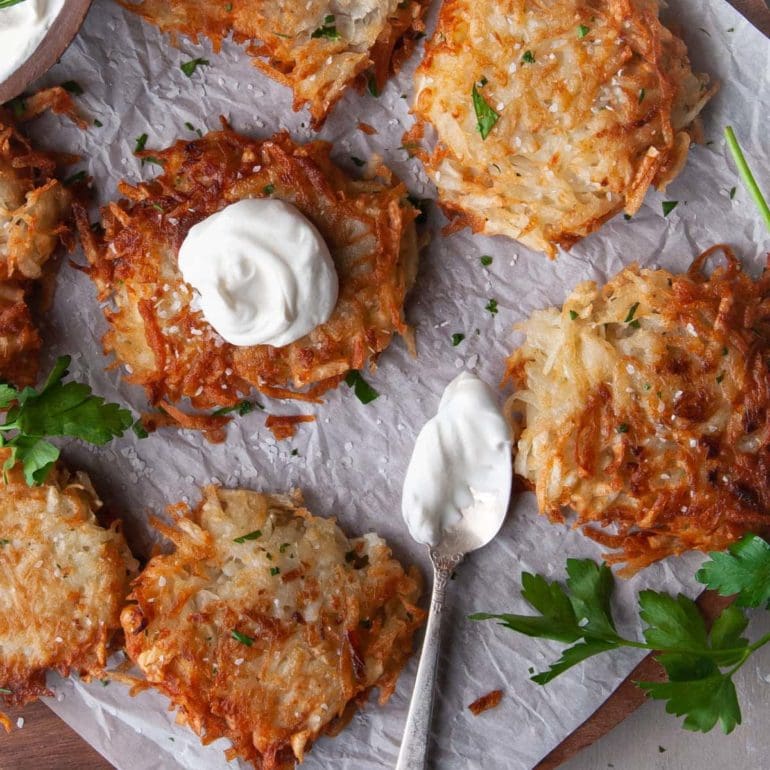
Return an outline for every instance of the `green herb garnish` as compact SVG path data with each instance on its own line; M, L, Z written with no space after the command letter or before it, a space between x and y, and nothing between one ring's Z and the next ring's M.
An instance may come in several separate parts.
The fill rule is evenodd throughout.
M196 58L180 64L180 68L185 75L190 79L198 67L210 66L209 60L202 58Z
M63 180L63 186L70 186L82 181L86 178L86 170L82 170L75 173Z
M496 299L489 299L487 304L485 305L485 309L493 315L496 315L498 312L498 303Z
M570 319L574 321L578 318L578 314L575 310L570 310L569 313Z
M666 217L678 206L678 201L662 201L662 209L664 217Z
M61 87L67 91L73 94L78 95L82 95L84 92L83 88L77 82L73 80L62 82Z
M535 62L535 55L531 50L527 50L523 55L521 59L522 63L530 63L530 64Z
M722 611L709 632L695 602L681 594L675 598L667 594L650 590L642 591L638 597L640 619L644 622L643 641L623 638L617 631L611 608L614 579L609 567L587 560L568 559L566 584L550 582L541 575L522 574L522 597L539 614L533 615L479 613L471 616L472 620L496 620L505 627L532 637L554 640L569 645L547 671L532 676L533 681L544 685L568 669L599 653L626 647L651 651L669 675L667 682L637 682L652 698L666 701L666 712L685 717L683 726L690 730L708 732L719 722L725 734L731 732L741 721L741 714L732 678L754 652L770 641L770 633L751 643L743 636L748 620L741 607L767 606L770 599L770 545L754 535L748 535L724 553L712 553L696 576L701 583L725 596L736 595L736 602Z
M758 208L763 221L770 232L770 208L757 183L747 162L733 130L731 126L725 127L725 135L727 143L737 167L741 178Z
M280 572L280 568L278 567L271 567L270 570L270 574L271 576L275 576L279 574Z
M465 339L465 335L462 333L454 333L451 337L452 346L457 346Z
M4 383L0 384L0 410L6 410L5 423L0 426L0 446L8 447L12 452L3 466L3 472L9 471L16 463L22 463L25 479L29 485L38 485L44 482L60 454L59 449L46 439L55 436L67 436L81 439L91 444L102 445L123 434L135 422L130 411L93 394L89 386L76 382L62 383L71 360L68 355L58 358L44 385L38 390L28 387L20 391L11 385Z
M233 540L233 542L241 544L245 543L246 541L250 541L258 539L262 536L262 530L255 530L248 533L238 537Z
M362 167L367 164L366 163L365 161L355 156L351 156L351 159L354 164L358 167Z
M240 415L243 416L250 413L256 409L264 410L264 406L258 402L241 401L236 404L230 406L218 408L212 412L212 414L218 416L236 412Z
M148 134L143 132L140 136L135 139L135 143L134 154L138 153L144 150L148 139Z
M499 115L489 104L479 90L479 84L474 84L472 91L472 100L477 121L477 129L481 136L482 140L485 140L499 119ZM486 79L480 81L481 88L486 84Z
M363 404L368 404L379 397L379 393L367 383L358 370L352 370L346 375L345 382L349 387L353 388L356 396Z
M636 301L630 308L628 312L624 322L627 324L631 323L634 319L635 315L640 303Z
M493 257L488 255L485 255L480 257L480 261L482 265L486 267L490 266L493 262Z
M323 25L319 27L311 34L311 38L324 38L332 40L340 39L341 36L337 30L335 23L335 15L328 15L325 16Z
M248 647L252 646L254 642L253 638L238 631L234 629L231 632L231 636L232 638Z
M580 39L584 38L589 32L590 30L588 26L580 24L577 31L578 37Z

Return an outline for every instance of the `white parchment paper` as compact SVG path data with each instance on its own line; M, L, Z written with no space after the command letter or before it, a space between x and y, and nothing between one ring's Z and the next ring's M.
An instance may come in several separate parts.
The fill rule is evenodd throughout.
M381 357L378 372L367 377L382 397L364 407L344 385L320 407L266 402L269 412L314 412L318 423L303 426L293 440L277 443L263 426L264 415L256 412L232 423L226 443L214 447L192 432L162 431L140 442L132 434L99 451L68 444L67 461L91 473L106 502L124 512L130 538L144 548L148 542L147 516L178 500L198 501L200 485L214 481L275 492L301 486L314 513L334 515L351 535L375 530L388 539L400 559L420 564L427 578L430 566L423 548L410 540L400 515L401 484L417 431L434 412L444 386L463 368L496 383L516 339L512 326L540 307L559 303L581 279L604 280L634 260L682 271L699 251L721 240L733 245L751 269L760 270L770 239L729 162L721 130L733 124L765 190L770 189L768 127L770 99L770 44L722 0L671 0L667 14L683 29L695 64L722 81L722 90L705 112L707 145L694 148L686 168L664 196L680 203L667 218L662 217L660 193L651 192L643 209L628 223L621 215L553 263L507 239L439 234L445 220L433 206L427 225L434 239L423 255L416 288L408 301L407 316L416 328L419 357L412 360L400 339ZM570 529L551 525L538 515L530 494L514 499L507 523L495 542L466 560L451 587L451 606L434 726L434 766L451 769L520 770L531 766L589 715L633 667L639 656L618 654L592 659L543 688L529 681L529 667L540 670L558 655L556 646L465 619L473 611L522 611L515 587L522 569L562 577L565 556L600 557L599 548ZM115 196L118 179L136 180L156 172L133 157L135 138L147 132L147 148L167 146L179 137L194 137L184 123L204 130L219 127L219 115L227 115L236 130L264 137L284 127L299 141L312 138L306 114L292 113L290 93L258 73L238 46L226 44L221 55L185 40L177 50L152 27L108 0L96 1L76 42L40 85L75 79L86 91L78 100L82 111L103 124L83 133L64 120L47 115L32 130L43 145L80 154L103 202ZM132 699L121 685L51 680L57 697L48 704L119 769L226 768L221 741L204 749L192 732L175 725L162 696L148 692ZM419 53L379 98L348 92L320 135L334 142L336 158L353 173L360 173L350 158L381 154L418 197L436 197L419 164L399 148L410 119L411 76ZM88 278L63 265L53 313L44 330L49 355L73 354L73 372L108 399L124 402L138 412L146 405L143 392L124 383L118 370L106 371L99 341L106 327ZM320 739L304 763L308 769L366 770L394 766L417 660L406 669L388 706L364 708L337 739ZM632 634L631 594L642 586L695 593L693 556L657 565L619 588L617 606L622 622ZM501 706L475 719L465 707L495 687L506 691ZM179 64L200 55L212 62L187 79ZM369 137L355 127L361 119L378 129ZM499 301L496 317L484 309L490 297ZM464 332L466 341L453 348L450 337ZM489 269L479 265L483 254L495 257Z

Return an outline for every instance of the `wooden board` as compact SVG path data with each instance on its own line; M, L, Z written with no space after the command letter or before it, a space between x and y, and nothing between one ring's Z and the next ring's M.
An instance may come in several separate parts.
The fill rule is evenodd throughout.
M0 770L110 770L111 766L70 728L41 703L34 703L22 709L8 710L14 722L21 715L24 720L23 729L14 729L10 735L0 735ZM535 770L552 770L611 730L644 702L644 695L632 684L632 680L661 678L660 667L647 657L629 676L613 695L582 725L542 760ZM770 11L763 0L729 0L737 9L770 37ZM720 602L705 598L704 613L713 612Z

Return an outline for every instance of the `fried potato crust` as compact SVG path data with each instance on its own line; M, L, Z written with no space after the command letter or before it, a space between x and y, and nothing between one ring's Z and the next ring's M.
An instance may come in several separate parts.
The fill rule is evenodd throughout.
M120 0L122 5L172 35L183 34L197 42L202 35L212 40L215 50L219 50L222 40L231 33L236 42L245 44L257 67L267 75L293 90L295 111L309 105L312 125L318 128L349 85L357 80L379 94L391 72L396 72L411 53L424 28L423 19L430 0L368 0L364 2L349 0L235 0L231 3L214 3L207 0L143 0L138 3Z
M629 266L600 289L592 282L580 284L561 307L538 311L522 326L527 341L508 360L507 379L517 389L508 405L511 412L524 412L524 426L518 441L514 470L536 493L539 510L555 522L564 521L563 507L572 508L585 534L616 551L606 556L611 563L626 563L622 574L630 574L657 560L692 549L721 550L747 532L762 533L770 521L770 272L755 281L742 271L736 257L725 247L715 247L696 260L686 275ZM727 260L708 277L703 274L704 261L717 249L723 249Z
M163 165L163 173L151 181L133 187L123 183L119 188L126 197L102 210L103 235L92 232L85 209L75 206L78 228L101 300L111 303L104 311L110 326L103 347L127 367L130 382L144 386L153 405L187 399L197 409L231 406L254 387L270 396L317 400L320 394L339 383L349 370L372 365L397 331L411 344L411 332L403 317L404 297L413 283L417 267L416 209L408 202L406 188L381 168L384 180L357 181L350 178L330 161L327 142L295 145L285 133L260 142L225 129L193 142L179 142L167 150L152 153ZM273 196L293 204L316 226L328 244L339 278L339 300L330 320L296 342L280 348L270 346L236 347L224 341L193 306L193 289L183 281L177 264L178 250L190 227L231 203L245 198Z
M658 21L658 0L504 0L446 0L415 80L414 112L417 120L411 139L419 139L431 125L431 150L419 152L438 190L442 208L453 220L450 231L470 225L474 232L506 235L553 257L558 247L568 248L621 210L633 215L639 208L650 185L663 189L684 166L689 145L698 132L697 116L715 91L707 76L692 73L685 44ZM483 140L479 126L486 122L489 133ZM474 96L482 113L477 119Z
M62 88L52 88L16 102L16 110L0 109L0 379L21 386L33 384L37 376L40 339L32 319L31 306L36 282L42 278L47 264L58 247L63 244L71 244L71 207L72 193L55 176L62 159L48 153L36 150L17 128L17 122L31 119L47 109L74 114L70 96Z
M202 504L192 512L183 505L170 508L175 525L155 524L176 545L173 554L155 556L134 583L133 601L122 613L128 654L144 672L148 682L165 694L179 710L179 720L188 724L207 743L224 736L234 744L228 758L239 756L261 770L292 768L318 735L341 727L374 687L379 688L381 704L387 700L412 649L412 638L425 615L415 604L422 588L415 568L406 572L392 557L386 543L373 533L349 540L332 519L312 516L302 505L301 496L266 495L244 490L226 490L212 486L205 488Z
M29 487L24 480L22 471L19 465L7 473L7 481L0 480L0 685L4 702L15 707L50 693L46 686L46 671L55 670L65 677L73 671L86 678L102 676L112 638L120 629L120 615L137 565L116 525L107 530L97 523L95 513L102 505L84 473L71 474L58 465L44 486ZM3 450L0 462L6 460L7 450Z

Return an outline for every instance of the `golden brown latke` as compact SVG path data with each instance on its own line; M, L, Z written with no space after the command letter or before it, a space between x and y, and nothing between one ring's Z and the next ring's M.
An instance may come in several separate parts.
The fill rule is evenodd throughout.
M599 289L592 281L579 285L563 306L535 312L523 326L527 341L509 358L507 378L517 389L510 403L511 410L524 412L524 427L518 441L515 470L535 491L540 511L554 521L564 521L563 507L572 508L586 535L617 551L609 555L609 562L624 562L627 575L666 556L690 550L721 550L748 531L763 533L770 520L770 271L756 281L742 271L733 253L724 246L727 263L707 278L701 270L713 249L703 254L684 275L630 266Z
M103 234L93 233L84 210L76 206L77 224L100 299L112 302L104 313L110 325L103 347L129 370L128 381L144 386L153 405L188 399L196 409L231 406L253 387L270 396L317 400L320 393L338 384L348 371L372 364L397 331L411 344L411 334L403 316L403 301L416 276L417 250L414 220L417 213L407 199L406 189L382 167L383 180L353 181L329 160L330 145L322 141L297 146L285 133L260 142L225 129L153 154L163 165L163 174L135 187L122 183L119 190L127 197L102 209ZM280 348L269 346L237 347L225 342L191 305L193 290L184 282L177 265L178 250L191 226L239 199L269 196L291 202L316 226L328 244L339 278L339 300L330 319L300 340Z
M61 243L71 244L70 227L72 193L54 176L63 163L71 159L36 150L17 128L17 123L34 117L49 108L56 112L65 112L74 118L74 109L68 93L61 88L53 88L14 102L15 108L0 109L0 380L10 381L19 386L33 384L37 374L40 339L32 319L29 305L35 292L35 282L43 278L46 264Z
M5 704L18 706L50 693L46 686L46 671L54 670L65 676L74 671L86 678L102 676L112 638L120 629L120 611L124 607L131 577L137 566L116 526L106 529L98 524L95 515L101 504L85 473L71 474L58 465L44 485L29 487L18 464L0 482L0 686ZM7 450L1 450L0 463L6 459Z
M349 0L235 0L231 3L219 3L206 0L119 0L121 4L167 32L189 36L196 42L204 35L212 40L215 50L219 50L222 40L232 32L235 42L247 44L247 51L254 59L254 64L267 75L293 90L295 111L308 103L313 127L318 128L349 85L357 80L379 93L391 72L396 72L411 53L424 30L423 19L430 0L375 0L366 4Z
M692 138L698 134L697 116L715 91L707 76L692 74L685 44L658 21L658 0L445 0L437 26L415 77L414 112L418 119L411 138L420 140L427 125L432 125L431 152L418 151L438 189L441 206L454 220L450 230L470 226L474 232L506 235L553 257L558 246L567 248L622 210L633 215L639 208L650 184L662 189L682 170ZM489 132L484 140L479 125Z
M203 503L192 512L183 505L170 508L176 526L156 525L177 547L172 554L155 556L134 583L133 601L122 613L128 654L139 666L150 683L170 698L181 718L207 743L224 736L234 744L227 758L242 757L261 770L292 768L319 735L342 726L374 687L379 688L381 704L387 700L412 649L412 639L425 614L415 605L420 593L420 579L414 568L407 573L392 557L386 543L373 533L349 541L332 519L312 516L302 505L301 496L266 495L244 490L225 490L211 486L204 489Z

